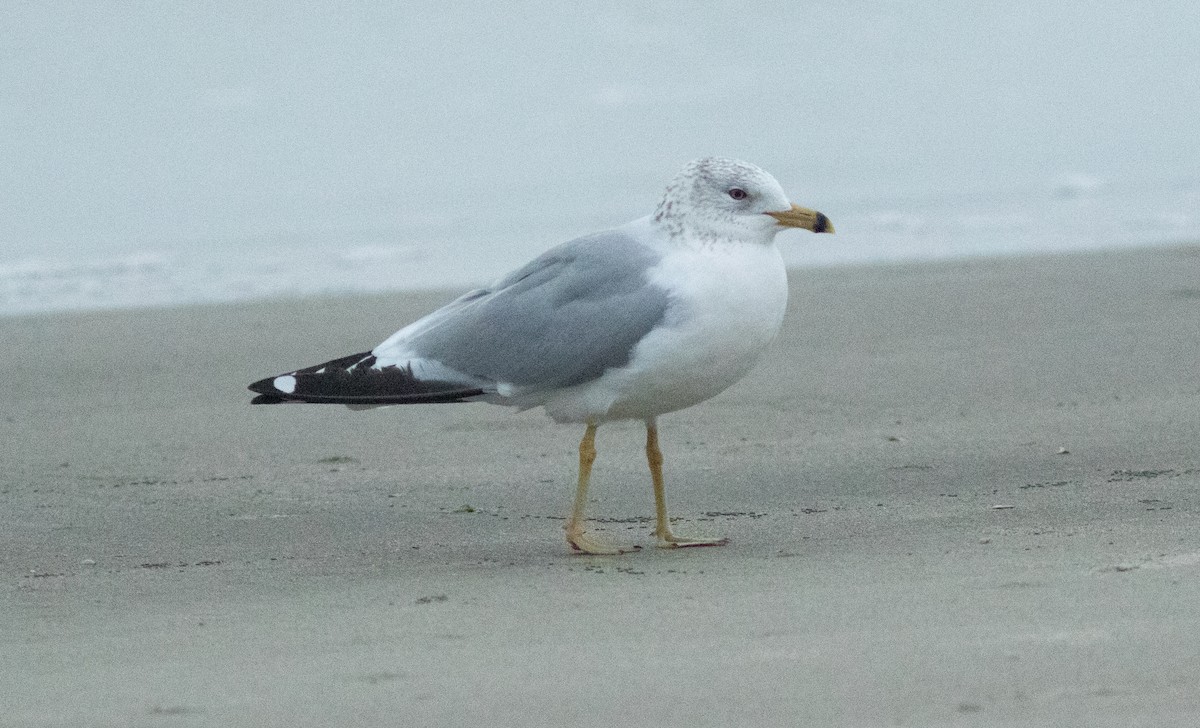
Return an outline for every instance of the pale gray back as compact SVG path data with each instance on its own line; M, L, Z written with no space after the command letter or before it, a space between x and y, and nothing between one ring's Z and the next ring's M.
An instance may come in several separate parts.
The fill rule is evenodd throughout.
M662 256L624 233L607 231L576 239L550 250L490 287L473 291L430 316L430 325L405 342L409 351L478 378L539 389L572 386L598 378L606 369L627 364L637 343L665 317L669 302L667 291L648 282L646 274Z

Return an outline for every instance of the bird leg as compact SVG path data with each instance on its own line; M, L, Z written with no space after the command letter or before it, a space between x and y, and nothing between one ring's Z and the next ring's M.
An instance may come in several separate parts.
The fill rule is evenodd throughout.
M584 513L591 470L596 457L595 440L597 425L589 423L579 446L579 469L577 491L572 512L565 526L567 542L575 552L587 554L610 555L625 553L641 547L634 546L622 548L586 533Z
M675 548L682 547L727 545L728 538L685 538L674 535L671 530L666 508L664 483L662 472L663 457L658 444L657 428L655 419L646 420L647 437L646 442L646 455L652 478L655 498L657 524L655 534L660 548Z

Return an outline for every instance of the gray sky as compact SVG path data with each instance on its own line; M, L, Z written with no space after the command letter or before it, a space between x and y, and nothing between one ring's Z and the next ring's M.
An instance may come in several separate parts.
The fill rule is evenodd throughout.
M487 225L583 231L645 213L678 165L703 153L744 157L773 171L798 200L809 204L930 194L1038 192L1064 173L1168 183L1200 176L1200 4L1188 1L1072 3L753 2L609 3L587 10L563 3L456 3L452 9L408 3L3 3L0 17L0 256L138 246L237 245L398 236L437 239Z

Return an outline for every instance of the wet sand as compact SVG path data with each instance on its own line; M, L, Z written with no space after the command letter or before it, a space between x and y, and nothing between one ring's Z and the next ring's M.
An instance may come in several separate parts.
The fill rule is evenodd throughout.
M610 536L649 547L622 557L570 556L560 529L571 500L578 429L484 405L429 406L358 412L317 406L249 407L245 383L284 369L366 349L451 294L418 294L0 319L4 411L0 419L0 726L935 725L1194 726L1200 702L1200 246L1128 252L794 272L792 308L776 349L748 379L712 401L661 420L669 495L677 532L727 535L724 548L666 551L651 547L651 496L637 425L602 427L590 514Z

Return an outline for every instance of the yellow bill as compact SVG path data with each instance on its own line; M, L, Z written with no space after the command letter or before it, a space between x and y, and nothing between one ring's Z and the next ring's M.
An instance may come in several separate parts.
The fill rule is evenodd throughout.
M808 208L793 204L790 210L778 212L767 212L766 214L776 219L780 225L787 227L801 228L817 233L835 233L834 226L824 214Z

